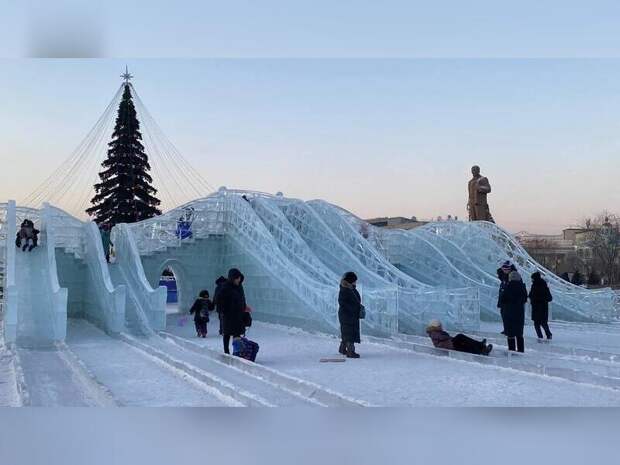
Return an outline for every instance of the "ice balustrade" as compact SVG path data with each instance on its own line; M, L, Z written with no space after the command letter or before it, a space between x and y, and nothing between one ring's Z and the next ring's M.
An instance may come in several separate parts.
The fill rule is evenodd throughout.
M48 204L43 204L48 220L48 229L53 228L56 248L60 248L71 254L78 260L82 260L86 265L88 272L84 283L88 293L88 298L84 297L85 302L84 311L86 318L111 334L117 334L124 330L125 320L126 288L124 285L114 286L112 282L105 256L99 230L96 224L92 221L84 222L64 211ZM69 273L71 270L62 270Z
M341 276L335 273L319 260L307 244L273 201L260 197L250 200L254 210L265 225L283 253L303 272L334 290L327 305L332 307L331 311L335 316L337 309L337 290ZM364 303L368 307L367 318L363 323L364 329L376 333L393 333L397 331L396 303L396 296L393 289L383 290L365 290L362 285L359 289L363 295Z
M227 197L234 201L230 212L233 219L238 218L241 212L246 212L245 225L249 226L248 231L260 231L261 240L255 242L255 246L249 250L253 251L258 250L262 253L267 252L267 257L262 258L268 260L271 255L275 257L282 256L283 262L275 276L280 276L280 272L285 272L287 277L283 282L288 286L301 287L304 293L300 295L303 302L308 302L311 308L318 308L323 318L328 320L335 331L338 327L337 318L337 299L339 280L338 274L335 280L324 284L314 279L288 259L282 252L277 241L266 226L252 206L253 202L263 203L279 201L275 198L262 194L242 193L248 198L247 202L241 198L238 193L226 193ZM392 291L366 289L365 296L365 302L368 308L367 317L363 323L364 329L374 334L387 334L395 332L397 328L397 315L396 300ZM232 237L240 238L236 231L247 229L238 224ZM319 300L314 296L320 288ZM325 279L330 276L324 275ZM242 241L247 242L247 238Z
M134 225L118 224L112 229L111 238L116 251L116 259L112 273L117 275L114 281L117 285L121 283L125 284L127 296L125 310L126 317L131 319L131 323L136 325L136 330L146 335L150 334L154 330L164 330L166 325L166 309L167 289L164 285L153 289L146 278L142 264L138 247L134 238L131 226L140 232L147 229L139 223ZM151 244L150 239L146 246Z
M494 273L504 260L509 259L513 261L520 271L525 283L529 286L531 272L540 271L548 282L554 296L554 300L551 305L553 318L580 321L610 321L616 317L616 311L613 304L613 294L608 290L588 290L568 283L535 262L510 234L504 231L495 224L486 222L465 222L447 221L427 224L419 229L432 234L438 235L456 244L468 255L475 264L489 273Z
M478 327L480 318L479 291L472 281L461 275L442 257L440 252L424 243L418 244L418 252L427 252L426 256L418 256L413 266L422 268L416 279L393 265L385 255L390 244L379 240L380 229L372 227L346 210L321 200L307 202L332 229L343 243L347 243L358 258L362 255L364 264L371 264L371 269L380 270L378 274L399 285L399 305L408 305L410 301L415 301L414 308L410 310L415 315L417 332L421 332L428 321L429 311L434 318L440 318L449 327L472 330ZM451 275L460 278L460 282L450 281L445 277ZM423 283L421 279L426 279L428 283ZM410 289L417 289L412 293Z
M495 273L491 274L482 269L471 260L460 247L441 236L433 234L419 228L414 228L416 229L405 231L409 234L423 238L428 242L432 244L443 253L444 256L458 269L464 274L479 282L496 287L499 287L500 282Z
M7 247L7 237L9 236L6 231L7 213L8 203L0 203L0 315L3 315L5 304L6 273L6 263L7 259L6 255Z
M443 318L449 326L460 327L460 322L455 320L447 321L454 315L458 315L472 306L468 304L461 305L443 295L443 291L423 285L385 262L377 267L377 258L381 256L378 252L369 250L369 246L364 244L353 237L356 233L340 224L327 224L319 213L307 203L300 200L280 198L275 200L290 223L294 226L317 257L339 277L346 271L353 270L358 276L359 287L363 291L366 304L371 308L374 293L382 296L375 301L378 306L380 298L396 296L399 330L407 332L421 332L427 322L427 315L431 314L436 318ZM351 242L346 243L337 235L344 232L342 237ZM477 298L476 290L469 291ZM398 284L404 284L410 286L406 287Z
M421 280L426 279L427 284L433 284L437 286L444 286L450 289L459 288L477 288L480 299L480 308L481 316L488 320L497 320L500 316L497 308L498 286L493 286L476 280L464 274L455 267L451 263L437 248L419 236L410 234L401 230L389 230L385 229L377 232L388 254L388 260L405 272Z
M84 235L84 228L85 222L78 219L61 209L49 204L44 204L44 209L47 210L48 223L48 227L53 227L56 240L56 247L64 249L67 253L73 253L78 258L83 258L85 250Z
M337 304L338 276L327 274L323 266L323 276L320 280L316 273L309 273L282 250L279 240L286 240L284 236L273 235L268 228L268 211L274 214L274 209L262 209L258 204L250 205L260 198L273 199L271 195L247 191L220 190L216 193L169 212L166 219L149 220L132 226L141 254L150 253L155 250L162 251L169 247L181 245L183 241L176 237L177 219L184 209L191 208L194 214L191 230L191 240L198 240L213 235L224 235L235 244L234 250L225 248L226 259L214 258L214 263L226 262L230 265L242 262L249 255L254 260L247 263L269 275L268 281L263 275L260 279L245 280L246 293L254 298L256 307L273 312L275 306L292 317L314 319L319 323L333 329L337 328ZM392 299L382 294L376 297L377 302L365 323L367 330L379 335L396 331L396 318L395 293ZM282 287L295 296L297 302L289 302L289 309L284 309ZM282 221L279 225L288 229L288 233L293 231ZM256 212L255 207L263 213L263 220ZM307 258L317 265L319 260L315 258ZM273 287L279 281L281 288ZM243 200L242 195L249 201Z
M58 281L55 251L55 235L48 212L32 208L15 207L14 220L11 231L7 231L11 236L10 248L15 254L14 237L18 233L21 223L26 219L31 220L40 232L37 249L30 252L19 251L15 256L14 272L10 273L15 281L16 293L15 305L9 318L11 328L9 340L30 345L47 345L64 340L66 333L67 303L67 288L61 288Z
M613 305L613 296L609 289L597 290L589 290L572 284L564 280L535 262L517 241L508 233L493 223L482 222L469 225L470 230L477 228L485 233L487 238L508 255L517 265L521 270L525 270L524 281L530 286L530 274L539 270L547 280L555 297L551 305L551 311L555 313L555 317L560 319L606 321L616 318L616 309Z
M16 202L11 200L5 204L2 210L4 219L3 229L4 243L2 252L4 259L3 307L4 333L4 340L8 343L15 343L17 334L18 308L18 290L16 285L15 272L16 267L15 260L15 247L13 247L13 231L16 231Z
M288 221L280 209L272 202L263 198L257 197L251 201L254 210L278 245L280 249L287 257L292 262L301 270L316 280L324 284L333 286L339 282L340 277L324 265L314 254L301 237L297 231Z

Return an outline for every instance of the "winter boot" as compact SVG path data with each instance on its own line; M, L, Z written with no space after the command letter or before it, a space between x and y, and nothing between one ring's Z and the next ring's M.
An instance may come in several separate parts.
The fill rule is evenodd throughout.
M484 350L483 353L483 354L488 356L492 350L493 349L493 345L491 344L487 344L489 345L486 345Z
M346 357L349 358L360 358L360 355L355 352L355 350L354 343L347 343L346 346Z
M338 352L343 355L346 355L346 346L345 342L341 341Z
M30 244L28 251L31 252L35 247L35 246L33 243L31 246Z

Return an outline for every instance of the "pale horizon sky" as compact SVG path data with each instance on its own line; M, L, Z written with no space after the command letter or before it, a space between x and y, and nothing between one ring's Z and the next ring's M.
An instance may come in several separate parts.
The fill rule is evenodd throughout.
M0 101L4 102L0 118L0 202L12 197L18 200L30 192L69 155L94 124L120 84L119 75L127 63L138 92L166 135L212 185L259 190L307 199L324 198L363 217L396 216L427 218L452 214L464 219L470 166L478 163L494 188L488 199L496 221L511 231L552 233L604 210L615 211L620 197L616 181L620 163L620 59L141 59L56 60L0 59Z

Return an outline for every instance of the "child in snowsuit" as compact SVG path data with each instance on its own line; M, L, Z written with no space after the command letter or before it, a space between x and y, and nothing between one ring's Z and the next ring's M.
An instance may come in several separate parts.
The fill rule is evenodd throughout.
M206 338L207 332L207 325L209 321L209 311L212 306L212 304L209 298L209 294L207 290L202 290L190 310L190 314L194 314L194 319L197 335L197 337Z

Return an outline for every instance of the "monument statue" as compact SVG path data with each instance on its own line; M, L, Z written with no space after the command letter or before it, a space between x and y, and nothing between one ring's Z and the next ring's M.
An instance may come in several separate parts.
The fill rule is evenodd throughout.
M473 177L468 184L468 190L469 198L467 206L470 221L485 221L494 222L490 212L489 206L487 202L487 194L491 192L491 185L486 177L481 176L479 166L473 166L471 170Z

